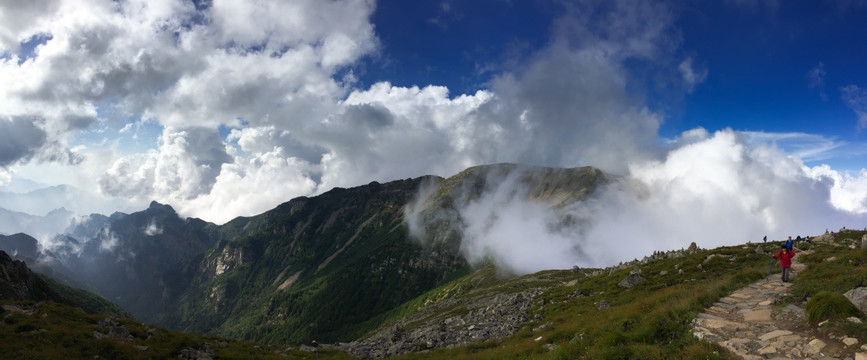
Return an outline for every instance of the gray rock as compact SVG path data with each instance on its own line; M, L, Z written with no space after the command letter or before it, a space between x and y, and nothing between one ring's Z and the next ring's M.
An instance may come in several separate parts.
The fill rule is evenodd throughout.
M622 288L631 288L639 284L644 282L646 280L642 276L638 274L631 273L625 277L622 281L618 283L618 286Z
M96 339L109 338L117 339L125 341L133 341L135 338L131 335L130 331L125 328L116 321L110 318L106 318L98 323L102 331L103 332L95 331L93 335Z
M363 339L349 343L342 343L334 346L359 358L378 358L391 357L412 352L455 346L505 337L513 334L520 329L522 325L532 320L526 311L535 303L534 299L542 293L542 289L535 288L512 294L493 294L478 298L467 312L445 318L436 318L443 316L441 310L461 306L453 299L447 299L415 314L414 318L404 319L405 323L395 325L382 329ZM417 319L426 319L421 322Z
M205 343L201 347L197 348L186 348L180 351L178 358L185 360L213 360L215 356L214 352L211 349L209 344Z
M598 305L598 310L601 311L610 307L610 305L605 300L601 300Z
M764 255L765 253L765 252L761 245L758 245L755 250L755 253L760 255Z
M867 312L867 287L861 287L850 290L843 295L848 299L857 307L863 312Z

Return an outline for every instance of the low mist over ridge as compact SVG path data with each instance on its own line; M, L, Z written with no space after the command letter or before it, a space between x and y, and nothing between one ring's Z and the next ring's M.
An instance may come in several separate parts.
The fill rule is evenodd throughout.
M766 235L775 240L790 235L822 233L826 227L835 228L849 224L867 223L865 213L853 207L849 193L856 183L848 183L820 169L812 169L773 146L749 146L744 134L728 130L711 134L701 130L685 134L662 161L633 163L624 177L608 174L592 168L561 169L507 164L474 167L446 180L430 180L424 184L406 210L406 221L416 238L424 238L424 222L450 220L449 229L462 239L458 245L468 261L477 262L489 258L518 273L574 266L606 266L638 257L653 251L683 248L693 241L705 248L747 241L758 241ZM448 208L419 217L444 193L453 198ZM45 234L36 234L43 246L49 248L55 246ZM159 232L161 224L149 223L142 231ZM31 226L17 230L9 225L7 233L26 232ZM478 188L465 188L473 183ZM541 182L546 188L537 188Z
M560 201L532 196L533 191L522 178L549 173L553 169L527 166L494 166L482 176L487 187L469 196L462 192L447 210L425 216L429 220L452 220L451 229L463 233L461 249L471 262L489 257L519 273L527 273L550 268L566 268L573 265L598 267L638 258L653 251L683 248L693 241L705 248L760 240L766 235L775 240L791 236L821 233L829 226L833 229L850 224L867 224L867 217L832 202L830 195L840 191L833 180L823 174L809 171L799 161L772 147L741 147L739 135L731 131L722 131L712 135L702 132L691 134L692 142L670 153L665 161L633 165L630 175L621 177L598 174L585 185L592 185L589 192L579 194L580 201ZM417 216L425 210L418 198L408 209L408 223L416 236L425 236ZM434 187L421 190L419 199L436 198Z

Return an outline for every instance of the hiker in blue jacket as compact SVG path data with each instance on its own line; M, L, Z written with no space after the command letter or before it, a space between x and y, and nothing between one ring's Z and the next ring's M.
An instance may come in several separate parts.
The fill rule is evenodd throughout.
M791 251L793 249L793 245L794 243L791 236L788 236L788 240L785 243L785 245L786 249Z

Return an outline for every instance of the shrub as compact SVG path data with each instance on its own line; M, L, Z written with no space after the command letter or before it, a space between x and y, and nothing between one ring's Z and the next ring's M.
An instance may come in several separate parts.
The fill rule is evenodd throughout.
M830 319L839 319L854 316L858 316L860 312L855 305L850 302L844 295L825 291L821 291L808 301L805 307L809 323L817 323L823 320Z

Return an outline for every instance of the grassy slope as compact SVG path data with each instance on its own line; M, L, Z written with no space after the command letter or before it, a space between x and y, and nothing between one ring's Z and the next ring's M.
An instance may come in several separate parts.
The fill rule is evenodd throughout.
M803 256L800 260L808 266L793 283L791 291L792 295L789 302L806 308L809 316L812 310L806 305L809 299L822 292L826 292L837 295L842 294L854 288L867 286L867 249L858 247L862 237L867 231L859 230L847 230L836 234L834 242L828 243L819 243L803 246L811 249L813 253ZM823 318L818 320L831 320L820 327L821 331L858 338L860 343L867 341L867 323L863 322L859 324L843 320L848 314L841 317L834 316L832 311L830 318ZM864 314L860 314L861 320L867 320Z
M407 180L350 189L336 189L315 198L296 199L258 217L238 220L227 231L234 231L249 224L254 234L224 242L207 256L214 262L225 249L242 249L251 259L221 275L210 278L200 278L182 301L183 329L191 331L213 331L220 335L274 343L306 343L312 340L332 342L349 340L375 327L378 316L425 291L461 274L463 261L449 255L431 257L428 250L411 241L403 220L402 207L415 192L418 180ZM291 287L280 291L279 286L293 274L300 275Z
M59 294L63 303L77 306L87 313L94 314L100 313L115 316L120 316L131 317L129 313L119 306L94 293L79 288L75 288L64 284L48 276L37 274L37 276L47 283L51 288Z
M725 352L716 346L699 342L689 333L689 324L696 314L723 296L764 276L769 255L757 255L753 245L720 248L678 258L656 260L640 266L645 282L629 290L616 286L632 268L619 270L610 275L584 276L588 269L577 274L570 271L545 271L508 280L498 280L494 271L487 268L429 292L392 311L388 317L392 322L445 299L464 296L471 292L486 291L512 293L533 287L548 288L531 311L543 319L526 324L517 334L507 338L459 347L405 355L406 359L625 359L638 358L644 359L699 358L721 359L728 358ZM735 255L735 261L719 258L703 261L711 254ZM466 311L458 306L444 310L448 316ZM600 301L606 301L611 307L599 311ZM537 331L532 330L546 323L551 324ZM702 270L695 269L701 263Z
M717 346L700 342L689 334L689 323L697 313L731 291L765 276L770 255L756 255L754 245L717 248L678 258L656 260L640 266L645 282L629 290L621 289L616 285L632 268L622 269L609 275L585 276L589 269L578 273L554 270L503 280L489 266L428 292L379 317L382 322L395 321L449 299L461 298L477 292L517 292L532 287L548 288L531 311L543 319L526 324L517 334L503 339L453 348L405 355L405 359L725 359L732 358ZM17 303L23 308L37 310L33 316L10 311L0 312L0 353L17 358L125 358L174 358L184 349L208 343L219 358L315 358L314 354L289 349L187 334L174 333L159 329L153 330L132 320L118 320L136 337L132 342L110 339L95 340L93 334L104 315L90 315L78 309L49 302L39 303ZM835 243L812 245L813 254L801 258L808 266L795 281L789 301L803 306L807 299L822 290L839 294L867 283L867 249L850 249L846 238L859 239L864 231L839 233ZM837 320L824 325L821 330L857 337L863 342L867 339L867 326ZM346 359L347 355L336 351L320 350L319 359ZM734 255L734 261L718 257L705 262L709 254ZM456 315L463 311L459 305L443 311ZM604 300L611 306L599 311L599 303ZM148 351L142 351L135 346L148 346ZM546 328L532 330L548 322ZM774 249L775 242L763 247Z
M287 358L306 359L319 358L314 354L293 348L264 346L251 343L173 332L157 328L151 328L129 318L116 320L135 338L131 341L110 338L96 339L94 332L106 332L98 324L106 316L88 314L79 309L51 302L34 303L30 302L0 302L7 305L14 305L35 312L31 315L15 311L0 312L0 353L4 359L162 359L177 358L183 349L200 348L207 344L217 358L232 359L283 359ZM323 351L322 358L347 359L347 355L334 351Z

